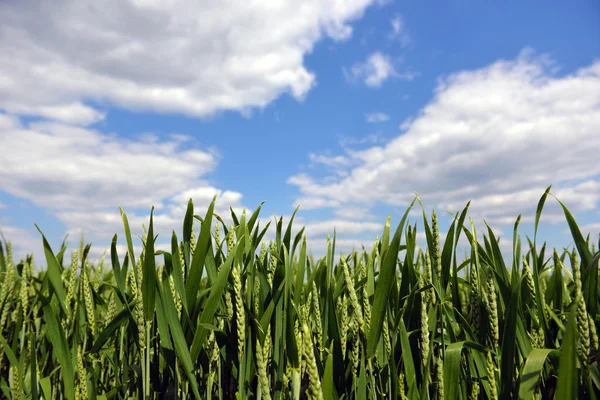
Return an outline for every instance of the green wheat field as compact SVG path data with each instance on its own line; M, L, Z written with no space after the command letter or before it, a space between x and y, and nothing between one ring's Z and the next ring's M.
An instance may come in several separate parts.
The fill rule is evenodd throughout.
M539 200L532 237L521 238L518 232L520 217L516 218L511 255L501 253L499 240L488 226L478 232L468 214L469 205L454 217L448 232L439 232L436 212L410 223L409 212L424 208L416 197L394 230L388 220L382 233L370 247L347 254L336 252L335 235L327 241L327 254L318 260L310 256L303 230L292 235L293 216L287 226L275 219L275 241L262 240L269 226L258 226L259 207L253 214L230 215L234 223L228 226L214 211L215 199L207 210L195 210L190 199L181 234L173 232L170 251L156 251L152 212L142 238L142 252L134 253L134 241L125 212L121 211L124 233L113 236L111 251L97 263L88 262L90 244L52 249L42 234L45 259L34 266L33 255L16 262L9 240L0 246L0 397L8 399L400 399L594 399L600 398L600 370L598 348L599 305L598 252L590 237L584 237L566 206L560 203L572 236L571 248L551 249L537 239L538 226L546 200L556 201L548 189ZM417 246L417 229L425 233L426 246ZM459 239L471 246L459 246Z

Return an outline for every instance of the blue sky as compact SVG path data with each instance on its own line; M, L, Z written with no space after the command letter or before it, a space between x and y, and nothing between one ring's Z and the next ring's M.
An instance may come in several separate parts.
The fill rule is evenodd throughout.
M535 205L547 186L572 209L585 232L600 233L600 167L595 149L600 147L600 5L595 1L548 2L402 1L306 1L302 7L291 1L252 3L224 2L218 7L203 1L110 1L101 9L87 1L59 1L51 5L35 0L0 2L0 220L1 232L13 243L17 256L40 251L41 240L32 223L36 222L56 247L67 233L76 244L82 231L99 256L115 233L122 233L117 205L123 206L138 232L152 205L157 206L157 229L165 242L173 228L179 232L186 199L190 197L203 209L215 193L220 193L217 212L225 217L229 207L253 209L265 199L262 217L266 223L273 214L288 217L300 203L299 225L305 225L314 254L322 254L328 232L339 231L339 250L348 251L363 241L367 245L380 233L388 213L396 223L416 191L430 211L434 206L442 216L442 228L448 225L444 210L457 211L472 199L472 214L479 226L484 217L503 239L501 243L508 251L515 216L524 213L523 233L530 232ZM543 220L543 238L558 247L571 245L557 202L551 202Z

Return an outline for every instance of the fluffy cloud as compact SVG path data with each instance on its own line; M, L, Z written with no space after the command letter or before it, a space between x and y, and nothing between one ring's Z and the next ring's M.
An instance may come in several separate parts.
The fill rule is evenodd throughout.
M473 198L473 211L507 223L507 216L513 221L518 212L532 213L539 198L548 184L554 184L554 192L574 210L590 210L595 208L600 198L600 166L594 149L600 146L600 61L566 76L556 76L553 64L543 57L535 57L525 50L515 61L499 61L485 68L457 73L440 80L433 99L419 114L402 125L403 133L386 144L369 147L359 151L346 149L343 155L358 164L346 169L347 175L334 181L323 182L305 172L289 179L288 183L298 186L305 199L315 198L325 204L373 204L377 202L395 206L407 205L417 191L426 203L456 210Z
M389 56L377 51L368 56L367 60L361 63L357 63L352 66L349 71L344 68L344 73L348 79L352 81L361 80L368 86L374 88L379 87L389 78L399 74L395 71L393 63Z
M162 200L198 181L202 175L212 170L216 164L215 155L188 145L184 150L181 136L170 140L160 141L150 138L139 140L121 139L113 135L104 134L93 130L52 122L37 122L24 127L16 119L0 114L0 135L3 145L3 150L0 155L2 190L14 196L29 199L38 206L56 209L92 209L105 207L109 204L120 204L126 207L148 207L151 203L159 208L163 205Z
M263 107L286 91L301 100L315 83L315 75L305 68L303 58L321 38L328 37L337 41L348 39L352 32L349 22L359 18L372 0L330 1L311 0L303 2L301 7L294 1L278 2L275 7L270 1L241 2L218 2L179 0L166 2L146 0L108 1L101 4L87 0L52 2L33 0L0 3L0 109L24 115L39 115L71 123L92 123L102 118L102 113L89 109L82 101L109 102L125 108L203 116L222 110L244 110L255 107Z
M402 72L397 71L397 67L398 61L380 51L376 51L368 56L364 62L359 62L352 65L350 69L343 68L343 72L347 80L351 82L361 81L369 87L374 88L381 87L384 82L391 78L408 80L412 80L419 74L409 70Z
M25 126L15 117L0 113L0 138L4 148L0 155L0 179L3 191L11 195L29 200L36 205L47 210L66 226L69 234L77 236L82 231L93 240L109 240L114 233L122 232L122 224L118 208L122 206L128 214L133 229L138 233L142 223L148 223L150 206L155 205L157 212L155 218L157 230L164 235L175 229L179 232L188 198L192 198L199 209L206 209L214 195L219 193L216 210L228 216L229 206L241 211L241 193L218 189L204 180L203 176L215 168L218 160L214 153L199 149L192 138L182 135L172 135L169 139L160 140L149 135L133 139L124 139L90 129L53 122L36 122Z

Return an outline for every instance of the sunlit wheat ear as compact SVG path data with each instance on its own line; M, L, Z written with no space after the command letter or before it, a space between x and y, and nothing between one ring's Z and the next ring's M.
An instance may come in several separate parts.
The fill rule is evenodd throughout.
M301 318L301 313L297 316L299 317L296 321L294 327L294 336L295 338L300 360L300 367L298 371L292 371L301 375L304 373L306 362L304 355L303 334L302 329L300 325L302 323Z
M102 278L103 274L103 267L105 258L105 254L104 252L101 256L95 269L95 273L93 285L94 291L97 292L100 285L100 282Z
M487 358L486 369L490 386L490 392L491 396L490 398L494 400L498 399L498 393L496 377L496 367L492 353L488 351L487 354Z
M196 243L197 239L196 238L196 232L194 226L194 224L193 223L191 228L190 247L190 253L191 257L193 257L195 253Z
M531 327L530 325L529 335L531 339L532 348L542 348L544 345L544 332L539 320L537 312L537 303L535 293L535 289L531 269L527 260L526 257L523 257L523 278L524 284L527 288L530 294L530 301L529 308L531 311Z
M386 315L384 318L382 333L384 344L386 356L386 358L389 358L392 353L392 347L390 338L389 333L389 323Z
M423 275L423 285L425 286L432 285L433 281L432 280L432 271L430 255L428 250L424 254ZM433 288L429 288L423 292L423 300L427 306L433 303L434 299L434 293Z
M9 241L6 245L7 251L5 258L5 266L6 270L2 287L2 294L0 298L0 305L2 308L2 312L0 318L0 331L2 331L7 319L10 312L10 308L9 301L11 298L15 283L15 275L13 259L12 249L12 245Z
M95 313L93 297L90 284L89 277L89 267L86 259L82 271L82 278L83 291L86 313L90 330L93 336L95 333Z
M440 242L440 235L439 231L437 215L434 209L432 215L432 224L433 246L433 257L436 276L437 281L441 283L442 275L441 251Z
M78 251L76 248L73 252L72 257L71 270L68 284L68 288L65 303L67 311L67 318L66 320L68 325L71 318L71 310L70 305L72 298L73 300L76 278L79 261L78 255Z
M436 388L437 399L442 400L444 399L444 381L443 376L444 362L441 349L435 359L435 365L436 379L437 383Z
M135 314L138 332L138 340L139 348L142 350L146 348L146 339L145 330L146 326L143 313L142 275L143 276L142 266L145 254L144 248L142 250L140 256L137 260L135 271L135 282L132 282L132 290L136 302L134 308L134 314ZM143 240L145 241L145 236Z
M220 226L219 222L216 222L215 225L214 234L214 238L216 246L215 248L217 251L220 247L221 243L220 230Z
M579 335L578 335L580 350L580 356L585 359L589 355L590 349L590 336L588 318L585 301L583 297L580 266L579 259L576 251L573 250L570 257L572 266L574 285L575 283L574 300L577 305L577 326Z
M88 399L87 382L87 373L83 361L83 349L79 344L77 347L77 366L78 386L80 394L82 399Z
M232 276L234 284L234 293L236 308L236 317L238 340L238 355L241 359L244 349L245 338L246 328L246 319L243 298L241 275L241 271L238 262L234 262L234 267L232 272Z
M270 260L270 264L268 265L267 272L267 280L269 284L269 285L272 289L273 281L273 277L278 264L278 260L276 255L277 253L277 247L275 243L276 242L271 242L270 247L269 245Z
M469 394L469 400L477 400L480 398L480 394L481 390L480 385L478 381L473 381L471 387Z
M231 254L233 250L235 243L235 234L233 225L230 225L229 230L228 230L226 239L227 241L227 254Z
M312 289L312 303L313 307L316 336L316 346L320 353L322 350L322 339L323 341L322 335L323 329L322 331L321 313L319 301L320 297L315 283L313 280Z
M486 296L486 304L487 310L489 317L489 327L491 334L490 341L494 349L497 349L499 345L499 325L497 303L497 297L492 272L488 271L487 285Z
M369 301L368 293L366 284L362 286L361 294L362 300L362 310L364 317L364 327L363 325L364 332L368 332L370 328L371 312L371 305ZM360 276L361 280L367 278L366 268L364 261L361 261L360 266Z
M340 333L340 340L342 351L342 356L344 360L346 357L346 347L348 327L349 320L348 317L348 302L347 298L344 293L338 300L339 327Z
M423 368L426 368L428 360L430 348L430 336L429 325L428 310L428 306L424 298L424 292L422 292L420 306L421 311L420 315L421 319L420 318L421 338L420 342L421 356L422 364ZM421 278L419 281L419 288L423 287L423 282Z
M16 396L20 396L20 394L22 391L22 384L21 386L22 378L22 373L21 368L17 365L13 365L9 367L13 374L13 382L12 386L14 387L14 392Z
M471 297L472 311L472 318L473 328L476 338L479 340L481 312L480 308L482 304L483 299L481 295L480 276L480 268L477 235L473 220L470 216L471 234L471 257L469 281L472 287Z
M315 357L313 344L311 338L311 331L306 323L302 326L303 332L303 343L307 366L307 372L309 379L309 399L322 400L323 396L321 385L320 374L317 365Z
M347 286L347 289L352 307L359 326L362 329L364 326L362 311L362 307L359 302L355 288L354 280L350 273L349 267L344 257L342 255L341 260L343 269L345 281Z
M264 357L264 349L257 337L256 344L256 363L258 379L258 386L260 397L267 400L271 399L270 387L269 383L269 379L267 375L267 363Z
M281 388L281 398L285 399L289 398L290 394L289 393L289 388L292 371L292 370L288 364L286 368L285 372L282 378Z
M360 357L361 343L359 336L359 329L360 323L353 313L353 317L350 323L351 325L350 329L352 330L352 350L350 358L351 363L353 380L356 381L358 373L358 369L360 361Z
M117 304L115 299L116 295L114 291L110 298L108 306L107 313L104 320L104 327L108 326L108 325L113 319L116 314L117 310Z
M398 391L400 395L400 399L402 400L406 400L407 399L406 395L405 378L404 372L400 372L399 376L398 377Z
M588 327L590 334L590 346L592 350L593 348L596 352L599 351L599 342L598 335L595 323L593 318L589 313L588 316Z
M27 317L28 310L29 304L29 283L30 277L29 272L30 268L28 267L32 262L32 258L28 257L23 267L22 271L19 296L21 301L22 309L23 320L25 321Z
M261 243L261 248L259 258L260 262L264 265L266 260L267 252L267 247L264 241L262 242Z

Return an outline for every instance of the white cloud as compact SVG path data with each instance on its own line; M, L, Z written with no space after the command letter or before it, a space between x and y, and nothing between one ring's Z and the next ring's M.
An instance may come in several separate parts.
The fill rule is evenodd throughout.
M327 235L328 233L333 234L334 228L338 234L340 233L346 235L354 235L366 232L379 232L383 231L384 224L379 222L359 221L352 221L340 219L330 220L312 222L305 224L306 229L305 231L310 237Z
M400 15L396 15L390 22L392 27L392 31L390 34L390 39L398 40L402 46L407 46L410 42L410 35L406 32L406 28L404 20Z
M241 211L242 195L238 192L218 189L207 182L203 177L215 168L218 160L214 152L199 149L192 138L181 135L171 135L169 139L162 140L149 134L130 140L90 129L53 122L39 122L24 126L15 117L0 113L0 140L3 144L3 150L0 154L0 179L3 191L13 196L30 200L34 204L46 210L65 225L69 234L79 236L81 231L94 242L110 240L113 234L123 232L118 206L122 206L127 213L133 231L140 233L142 223L148 224L151 205L156 207L155 217L156 231L168 238L172 229L180 231L188 199L192 198L197 209L205 211L215 194L219 194L215 210L229 220L229 206Z
M104 119L106 115L105 113L84 105L78 102L69 104L41 106L30 106L22 104L12 104L7 101L4 105L0 104L7 111L17 114L28 116L40 116L49 119L69 124L78 125L89 125L100 121Z
M364 241L353 239L344 239L336 238L334 259L338 261L340 254L348 255L354 250L358 251L362 250L363 245L369 252L373 242L368 240ZM327 240L320 239L322 240L317 240L307 241L307 247L314 256L315 258L319 258L327 254Z
M235 110L247 113L251 109L264 107L285 92L301 100L315 84L315 75L306 69L303 58L325 36L337 41L348 39L353 33L349 23L361 17L373 0L328 1L314 0L304 1L301 8L295 1L283 1L273 5L271 1L239 2L227 1L218 3L192 0L175 0L167 2L132 0L124 1L110 0L101 4L90 0L51 2L33 0L26 2L0 2L0 108L14 114L37 115L69 123L86 124L98 121L104 116L83 103L91 101L103 104L107 102L124 108L201 116L206 116L222 110Z
M391 118L387 114L379 112L371 112L373 113L368 113L365 115L367 122L372 123L378 123L387 121Z
M358 80L362 80L368 87L379 87L389 78L397 75L392 61L389 56L377 51L368 56L367 60L362 63L357 63L352 66L349 71L344 69L344 73L348 79L353 81Z
M294 207L300 206L301 210L308 210L322 208L331 208L340 206L341 202L335 200L320 198L312 196L307 196L305 197L301 197L296 200Z
M363 219L370 218L371 216L370 212L368 207L359 207L350 205L346 205L342 208L335 209L335 215L342 218L351 219L355 220L358 219Z
M1 233L0 240L11 242L13 253L13 259L15 264L28 255L33 253L38 257L33 260L35 265L45 264L45 260L39 258L44 256L41 235L38 233L18 227L12 226L4 222L0 222L0 231Z
M359 151L346 150L343 156L358 163L346 169L347 175L332 182L323 182L305 173L289 178L288 183L298 186L304 198L318 198L322 202L338 202L341 207L349 203L371 205L377 202L396 206L407 205L417 191L425 202L441 207L462 208L469 199L473 199L472 211L506 222L509 216L513 223L518 213L533 214L538 200L548 184L554 184L553 192L574 210L589 210L597 207L600 196L600 165L594 152L589 150L600 146L600 60L567 76L555 76L550 63L543 57L534 57L526 50L515 61L500 61L481 69L456 73L440 81L433 99L420 113L405 124L405 132L382 146L368 147Z
M145 141L124 139L92 130L53 122L38 122L27 127L16 124L0 131L3 147L0 155L2 190L14 196L28 199L38 206L56 209L95 209L118 204L128 207L147 207L152 204L161 208L163 200L193 183L199 185L201 176L212 170L216 164L216 158L211 154L188 145L184 148L178 140L158 141L151 139Z
M390 78L394 78L412 81L418 74L410 69L403 72L396 71L396 64L400 63L389 56L379 51L376 51L368 56L365 62L355 63L349 70L343 67L343 72L347 80L353 82L360 80L364 82L368 87L375 88L381 87L384 82Z
M589 233L592 243L598 243L598 240L600 236L600 222L596 223L588 224L581 226L580 225L580 229L585 238Z

